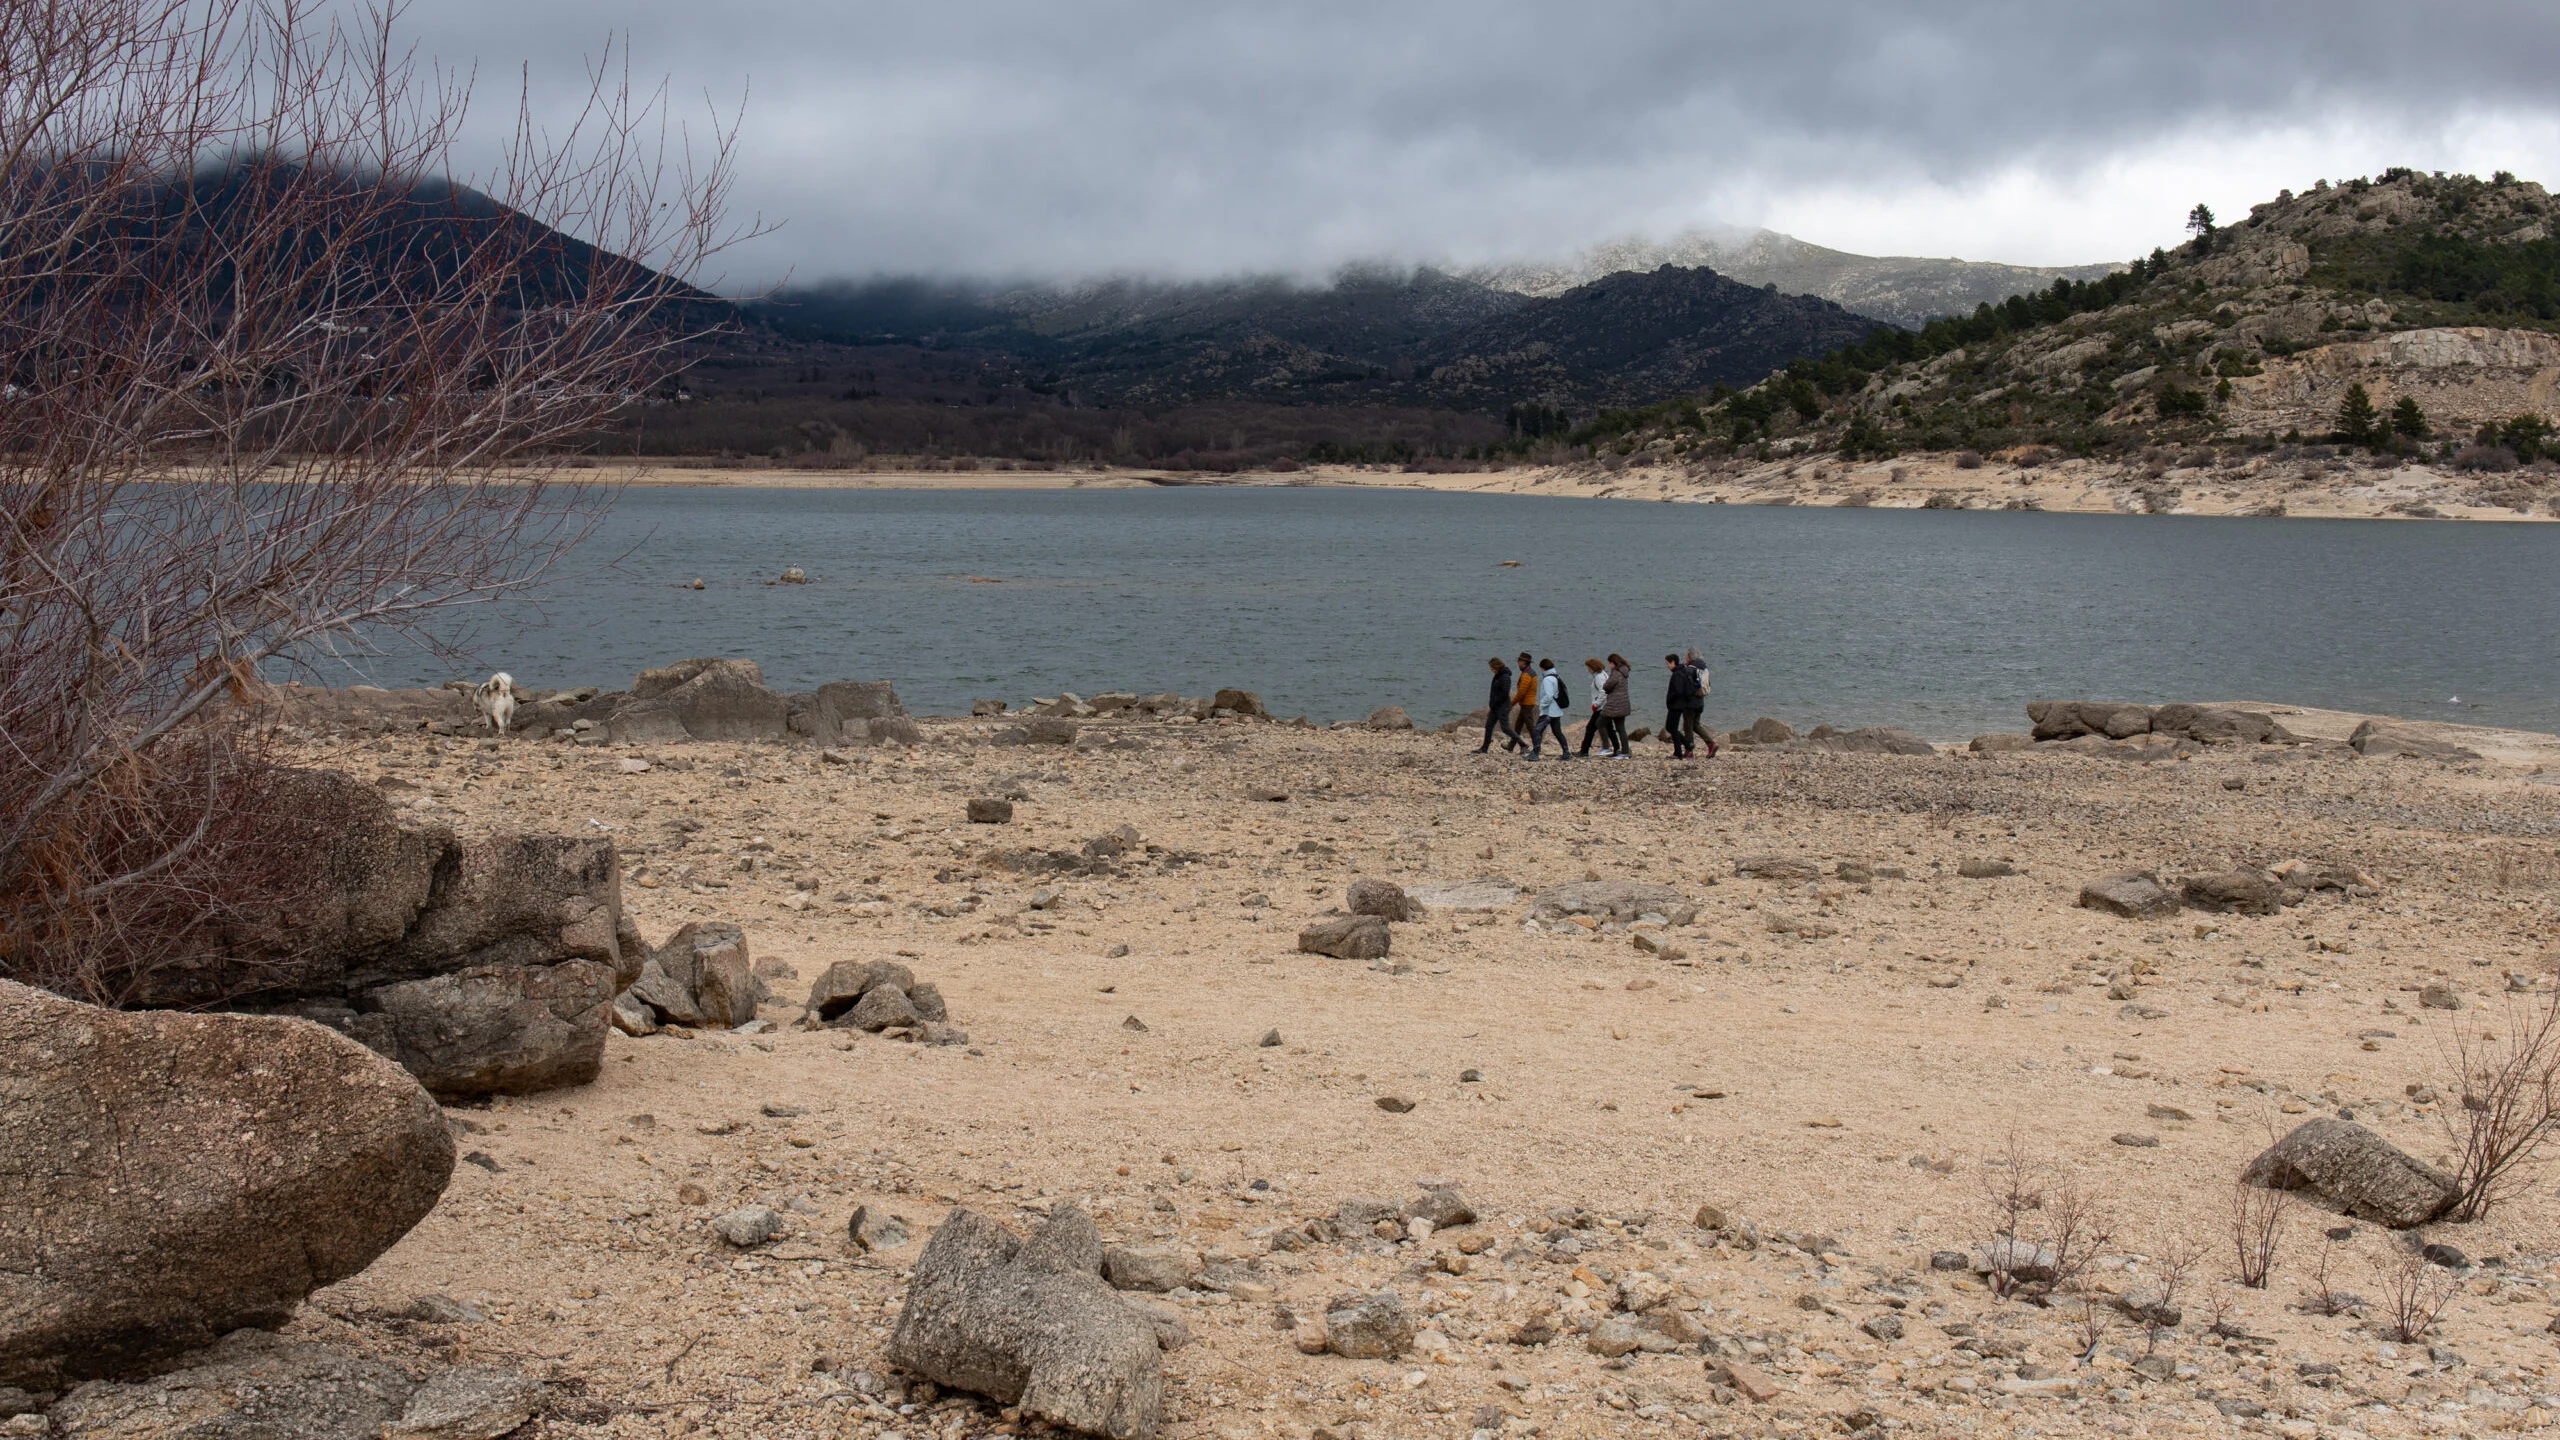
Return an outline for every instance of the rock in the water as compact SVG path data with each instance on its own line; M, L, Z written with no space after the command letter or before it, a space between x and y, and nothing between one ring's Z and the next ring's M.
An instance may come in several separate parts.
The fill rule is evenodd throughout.
M1267 719L1269 715L1257 693L1239 689L1228 688L1218 690L1213 697L1212 704L1214 708L1228 710L1240 716Z
M1322 920L1303 929L1297 939L1300 952L1349 959L1377 959L1389 954L1390 939L1388 921L1374 915L1354 915L1334 919Z
M433 1208L451 1173L456 1151L436 1103L399 1065L319 1025L284 1018L101 1010L0 981L0 1194L0 1383L48 1389L56 1378L112 1374L248 1326L280 1323L309 1292L359 1271Z
M2357 753L2371 758L2408 757L2454 761L2480 759L2479 753L2461 745L2436 739L2410 727L2368 721L2359 725L2347 742Z
M1190 1285L1198 1271L1196 1257L1180 1245L1166 1244L1106 1246L1103 1255L1103 1275L1114 1288L1125 1291L1166 1292Z
M1123 1302L1101 1278L1102 1243L1082 1210L1064 1206L1025 1243L1002 1225L961 1208L953 1211L919 1257L887 1355L892 1364L944 1385L1020 1407L1026 1417L1116 1440L1148 1440L1162 1420L1162 1353L1154 1325Z
M967 801L966 818L970 824L997 824L1008 823L1013 819L1014 811L1012 802L1002 799L980 798Z
M740 1249L753 1248L770 1242L781 1234L783 1225L780 1215L768 1206L756 1205L740 1208L718 1217L711 1222L712 1232L726 1243Z
M1696 906L1674 888L1631 881L1588 881L1556 886L1539 894L1533 913L1548 917L1587 915L1598 919L1631 922L1646 915L1658 915L1672 925L1686 925L1695 918Z
M1354 916L1373 915L1392 921L1410 921L1422 919L1424 912L1422 906L1412 900L1400 886L1390 881L1372 878L1354 880L1347 892L1347 908Z
M2322 1117L2303 1123L2254 1159L2243 1173L2242 1182L2286 1190L2309 1189L2336 1201L2356 1215L2395 1228L2410 1228L2433 1220L2455 1202L2460 1190L2453 1178L2402 1151L2360 1124Z
M2209 912L2269 916L2280 912L2288 897L2286 887L2268 872L2245 867L2214 875L2188 876L2181 889L2186 905Z
M1374 710L1365 721L1367 728L1375 730L1408 731L1416 727L1402 707L1390 705Z
M2082 907L2098 910L2128 919L2155 920L2173 915L2182 907L2179 895L2161 884L2154 872L2126 871L2088 882L2081 889L2078 902Z
M848 1239L855 1248L867 1252L899 1248L909 1242L910 1234L906 1223L900 1218L870 1206L856 1207L848 1223Z
M1334 1354L1353 1359L1393 1359L1409 1351L1416 1335L1416 1324L1398 1296L1390 1290L1374 1294L1340 1298L1328 1306L1325 1316L1327 1346Z
M1735 733L1731 738L1734 743L1758 745L1779 745L1794 739L1797 733L1788 725L1771 717L1760 717L1746 730Z

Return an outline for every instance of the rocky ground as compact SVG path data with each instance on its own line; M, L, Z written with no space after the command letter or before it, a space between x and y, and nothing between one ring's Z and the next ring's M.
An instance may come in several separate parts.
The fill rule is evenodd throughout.
M2342 1111L2425 1159L2440 1157L2447 1049L2549 999L2560 923L2560 787L2515 765L2359 758L2337 742L2225 747L2150 765L2079 753L1840 755L1730 749L1718 760L1525 764L1473 755L1471 737L1187 721L1085 724L1075 746L994 745L1004 721L922 721L922 744L827 752L777 744L600 747L404 735L307 748L466 833L512 828L611 834L623 851L626 900L651 943L691 920L737 921L779 1002L744 1031L614 1035L596 1084L447 1113L467 1155L440 1207L368 1271L317 1294L287 1332L392 1359L514 1369L551 1383L540 1435L967 1436L1025 1429L993 1406L904 1384L882 1358L918 1250L956 1206L1023 1228L1070 1204L1143 1253L1161 1319L1191 1339L1165 1356L1173 1437L1917 1433L2402 1435L2530 1428L2560 1412L2560 1203L2545 1185L2476 1224L2425 1227L2464 1264L2402 1271L2411 1238L2296 1201L2266 1290L2234 1285L2233 1178L2279 1132ZM2320 892L2279 914L2121 919L2074 904L2084 880L2132 867L2176 875L2292 859L2359 870L2372 885ZM2079 1292L2040 1305L1996 1297L1972 1267L2018 1175L2048 1198L2031 1231L2079 1195L2110 1235ZM938 986L964 1044L795 1027L799 997L835 961L898 959ZM1299 954L1296 939L1366 876L1441 899L1372 962ZM1685 924L1539 915L1539 892L1593 878L1679 889ZM1334 1301L1393 1293L1417 1334L1396 1359L1319 1354ZM2439 1327L2417 1344L2380 1339L2395 1275L2448 1297ZM1435 1230L1400 1223L1427 1186L1456 1186L1477 1217ZM2129 1319L2189 1255L2173 1329ZM758 1204L781 1216L779 1236L742 1247L716 1223ZM1010 797L1009 821L970 824L967 801ZM2323 1287L2370 1303L2324 1316Z

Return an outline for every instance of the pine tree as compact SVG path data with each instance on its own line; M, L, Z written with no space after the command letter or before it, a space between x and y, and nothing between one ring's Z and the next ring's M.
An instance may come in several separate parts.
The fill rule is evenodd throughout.
M2379 415L2362 383L2354 383L2349 386L2339 411L2336 432L2339 441L2350 444L2371 445L2384 433Z
M2424 440L2432 432L2421 407L2414 397L2403 396L2394 406L2390 416L2389 429L2395 435L2412 440Z

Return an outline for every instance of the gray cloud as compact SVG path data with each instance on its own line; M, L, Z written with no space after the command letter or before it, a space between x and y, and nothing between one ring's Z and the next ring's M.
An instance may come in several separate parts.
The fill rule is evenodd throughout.
M627 30L639 70L670 74L678 95L749 99L740 202L788 225L731 260L733 282L901 271L1029 275L1321 269L1366 256L1474 260L1557 253L1620 233L1814 214L1875 247L2046 262L2122 256L2175 236L2180 195L2220 182L2235 207L2278 185L2398 164L2530 167L2560 157L2547 57L2560 52L2560 9L2544 4L2334 0L2106 5L1818 0L1814 3L1209 3L1205 0L892 4L879 1L442 0L408 15L425 50L508 82L528 62L542 91L562 93L604 38ZM1899 206L1916 243L1893 246Z

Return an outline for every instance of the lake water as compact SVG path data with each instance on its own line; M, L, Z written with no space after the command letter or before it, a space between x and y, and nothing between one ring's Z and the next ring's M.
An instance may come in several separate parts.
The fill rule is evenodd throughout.
M2037 696L2181 700L2244 698L2560 731L2560 526L1774 508L1352 490L1187 488L1072 491L629 490L587 550L592 565L629 552L617 568L555 587L538 628L483 621L468 636L482 663L531 685L626 684L639 668L697 654L753 657L780 689L886 675L918 713L965 713L973 698L1250 687L1278 714L1352 719L1391 703L1432 724L1481 704L1488 655L1531 650L1581 674L1579 659L1618 650L1639 662L1638 720L1658 708L1660 656L1694 644L1714 669L1709 723L1902 724L1935 739L2024 726L2023 704ZM317 676L332 683L437 684L444 669L392 656ZM810 574L808 585L764 585L788 565Z

